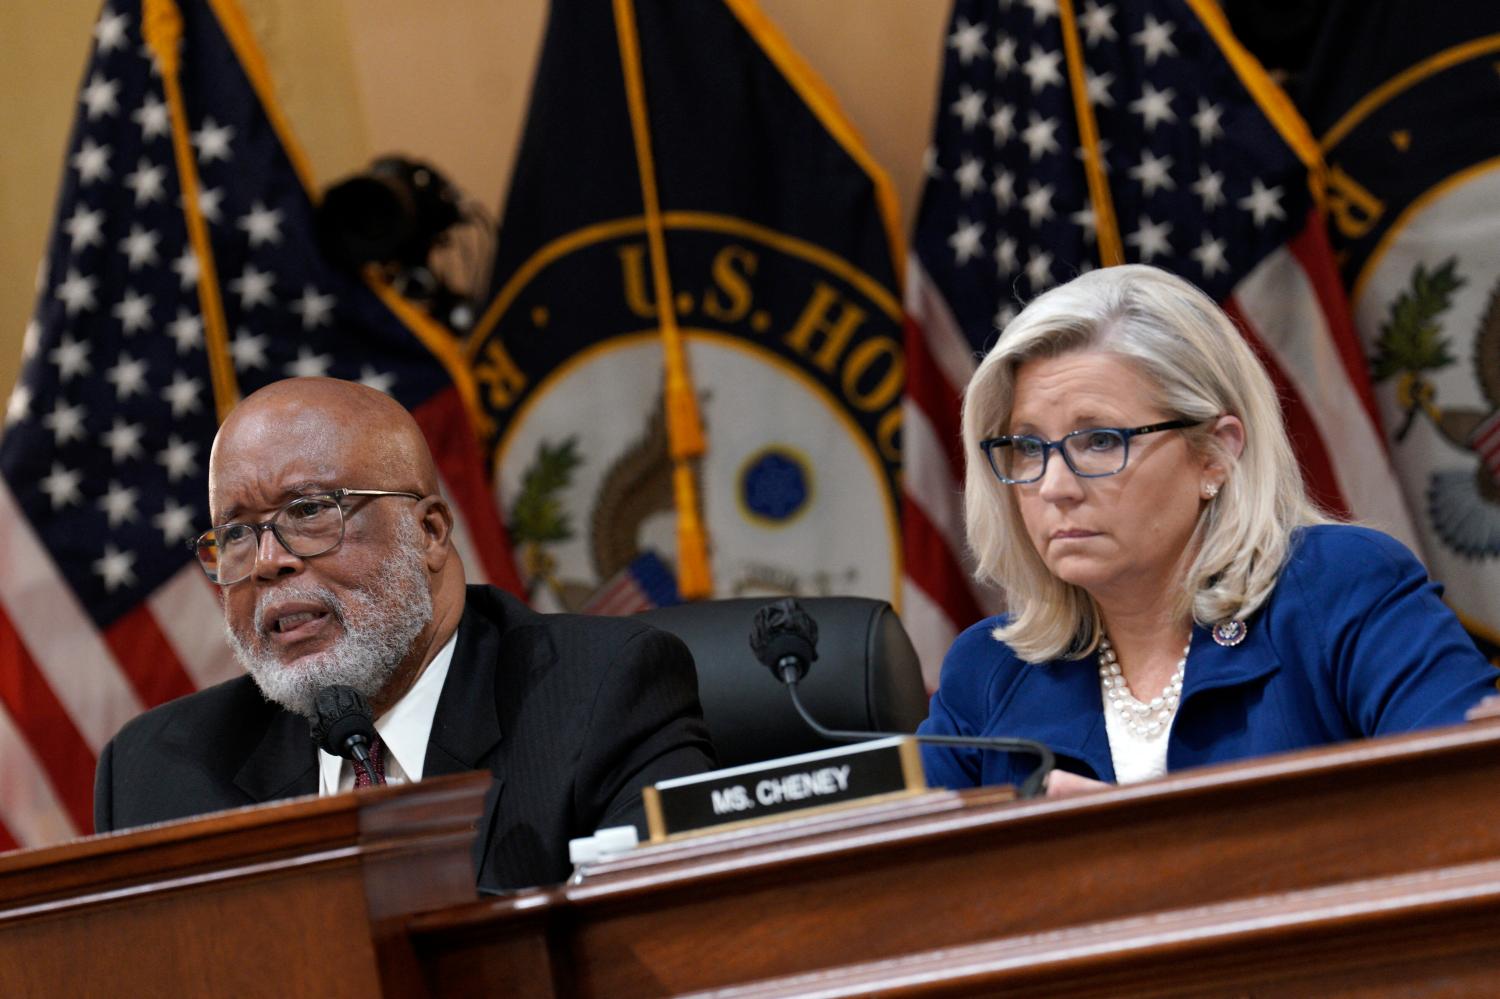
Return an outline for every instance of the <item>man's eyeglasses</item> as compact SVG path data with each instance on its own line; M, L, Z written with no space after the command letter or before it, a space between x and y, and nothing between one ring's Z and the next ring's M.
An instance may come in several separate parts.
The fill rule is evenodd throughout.
M986 439L979 442L993 472L1002 483L1014 485L1031 483L1040 480L1045 473L1049 456L1054 449L1060 452L1069 469L1078 477L1093 478L1110 476L1123 471L1128 460L1130 440L1136 436L1191 427L1203 422L1179 419L1132 428L1087 428L1075 430L1056 442L1029 435L1007 435Z
M247 578L254 570L262 532L269 529L282 546L298 558L309 558L326 553L339 545L344 535L345 517L342 500L351 496L400 496L420 500L422 496L414 492L341 488L323 493L300 496L281 507L269 520L259 523L231 523L216 527L200 535L192 544L200 565L212 581L225 587Z

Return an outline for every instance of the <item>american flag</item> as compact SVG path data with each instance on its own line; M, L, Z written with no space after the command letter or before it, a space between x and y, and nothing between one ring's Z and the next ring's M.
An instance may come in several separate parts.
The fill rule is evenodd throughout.
M1024 303L1052 286L1106 262L1111 240L1120 252L1112 261L1146 262L1174 272L1201 286L1234 317L1273 375L1310 491L1328 508L1362 518L1415 546L1416 536L1379 433L1375 404L1314 197L1321 164L1310 133L1282 92L1234 38L1213 0L957 0L946 41L945 68L907 281L909 403L904 424L909 538L919 529L929 538L924 576L927 598L907 599L902 613L926 662L995 599L964 581L957 401L978 360ZM1092 147L1102 165L1092 193L1084 155Z
M146 708L237 673L224 641L217 597L186 545L208 525L205 464L221 410L236 397L285 376L322 375L357 380L387 392L414 411L428 436L460 520L458 543L470 575L520 591L467 413L474 391L449 335L387 290L331 268L315 249L311 175L273 100L265 67L242 16L229 0L175 4L149 1L167 35L143 38L141 2L112 0L98 19L67 157L52 238L41 267L20 379L8 403L0 460L0 848L40 845L92 830L91 791L96 754L126 720ZM196 253L182 194L186 186L205 225ZM172 111L179 83L181 118Z
M655 608L675 605L681 602L673 570L656 553L646 552L637 556L603 585L579 610L583 613L610 615L628 615Z

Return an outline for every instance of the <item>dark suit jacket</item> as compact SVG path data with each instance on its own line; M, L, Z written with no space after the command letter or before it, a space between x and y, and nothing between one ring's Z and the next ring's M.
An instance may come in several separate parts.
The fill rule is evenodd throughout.
M630 619L540 614L493 587L470 586L452 661L437 707L423 770L430 776L487 768L494 776L475 846L478 884L490 890L564 881L568 874L567 841L610 825L645 825L639 789L669 777L701 772L712 767L713 753L699 705L692 656L678 638ZM264 700L249 676L237 678L152 709L128 723L102 752L96 776L94 826L102 832L318 792L317 755L306 720Z

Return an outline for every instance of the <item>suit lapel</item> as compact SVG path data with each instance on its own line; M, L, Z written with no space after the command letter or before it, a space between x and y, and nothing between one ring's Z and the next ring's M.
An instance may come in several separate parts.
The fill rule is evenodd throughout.
M1203 691L1249 684L1281 669L1279 659L1264 623L1265 614L1257 614L1249 620L1247 637L1236 646L1221 646L1212 639L1210 630L1198 625L1194 628L1181 700L1184 705Z
M501 651L500 629L471 606L466 606L458 631L457 642L435 713L424 763L424 776L467 772L482 767L501 737L497 714L495 677Z
M234 778L234 785L257 802L262 802L318 793L317 755L305 720L284 710L272 709L271 718L260 741L246 758Z
M486 798L486 808L478 826L475 847L476 874L482 880L490 837L496 821L504 776L497 770L496 750L502 739L497 710L496 679L502 651L501 628L475 607L472 587L460 623L454 653L435 712L424 763L424 777L489 769L494 779Z
M1028 665L1005 712L1021 726L1014 730L1045 744L1056 754L1082 763L1100 780L1113 781L1115 776L1103 715L1102 697L1095 661L1091 658L1079 661L1057 661L1044 665ZM1013 731L997 730L997 734L1008 735Z

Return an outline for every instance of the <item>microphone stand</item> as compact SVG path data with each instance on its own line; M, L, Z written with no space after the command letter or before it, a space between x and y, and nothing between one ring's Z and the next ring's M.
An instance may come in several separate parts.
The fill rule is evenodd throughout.
M1016 738L911 734L907 736L922 744L960 746L1010 752L1021 752L1036 756L1040 762L1018 787L1018 795L1023 798L1031 798L1040 795L1045 777L1055 768L1055 756L1045 744L1036 741ZM820 736L833 741L858 742L876 738L907 734L863 732L827 729L815 720L801 701L798 690L799 672L795 665L783 665L778 671L781 679L787 688L794 706L804 722Z

